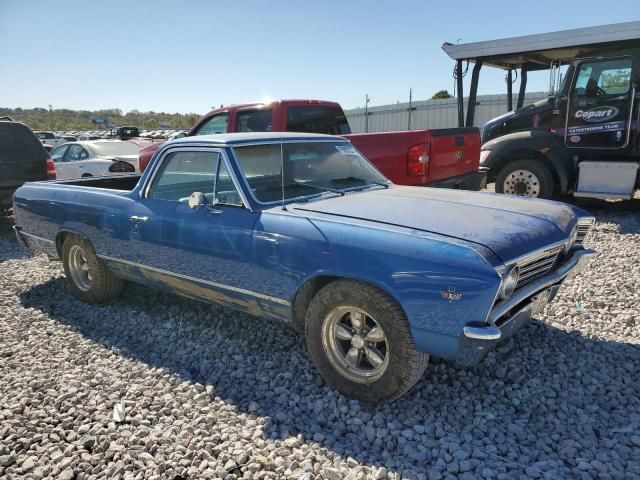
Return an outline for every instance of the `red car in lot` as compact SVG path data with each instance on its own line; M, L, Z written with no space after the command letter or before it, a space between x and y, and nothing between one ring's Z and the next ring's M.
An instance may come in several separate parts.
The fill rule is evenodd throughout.
M343 110L338 103L318 100L279 100L268 103L236 104L214 110L201 117L185 135L190 136L242 132L292 132L317 133L338 135L346 138L390 179L396 184L440 186L476 190L484 188L487 174L479 167L480 135L478 128L453 128L377 133L351 134L351 130ZM160 144L155 143L140 151L139 164L142 172Z

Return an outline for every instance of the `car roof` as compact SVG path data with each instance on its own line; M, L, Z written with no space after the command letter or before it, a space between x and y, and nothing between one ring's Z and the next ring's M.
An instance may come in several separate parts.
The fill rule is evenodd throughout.
M170 141L171 144L179 144L211 143L227 145L234 145L247 143L276 142L282 141L287 142L306 140L311 141L346 141L346 139L333 135L307 133L289 132L245 132L243 133L238 133L216 134L186 137Z

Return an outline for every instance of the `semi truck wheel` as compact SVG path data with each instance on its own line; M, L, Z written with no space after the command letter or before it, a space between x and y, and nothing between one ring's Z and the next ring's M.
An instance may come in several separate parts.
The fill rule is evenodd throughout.
M350 280L336 280L319 291L312 301L307 312L305 329L308 348L310 355L320 374L329 385L349 397L372 403L381 403L394 400L406 392L419 380L427 366L429 355L416 350L403 309L386 293L370 285Z
M117 297L121 292L123 285L123 281L111 273L96 255L91 246L87 241L76 236L70 236L65 239L62 250L62 257L65 274L71 293L80 300L89 303L103 303Z
M542 198L551 198L554 191L554 186L553 177L545 165L538 161L532 160L518 160L506 164L499 172L496 178L495 188L497 193L504 193L514 195Z

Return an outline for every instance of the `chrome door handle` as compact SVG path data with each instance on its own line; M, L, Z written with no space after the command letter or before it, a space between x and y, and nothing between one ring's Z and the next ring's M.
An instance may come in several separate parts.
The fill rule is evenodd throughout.
M134 223L144 222L148 221L149 217L145 216L134 216L136 215L129 217L130 221Z

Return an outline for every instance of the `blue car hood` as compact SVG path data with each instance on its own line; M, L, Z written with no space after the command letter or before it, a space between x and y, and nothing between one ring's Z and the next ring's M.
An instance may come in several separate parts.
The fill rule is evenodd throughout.
M293 206L296 211L312 219L327 215L342 218L347 224L349 218L364 220L438 234L482 245L490 249L504 262L511 260L551 244L567 240L576 221L576 215L572 207L556 202L486 193L431 188L394 186L387 189L372 190Z

